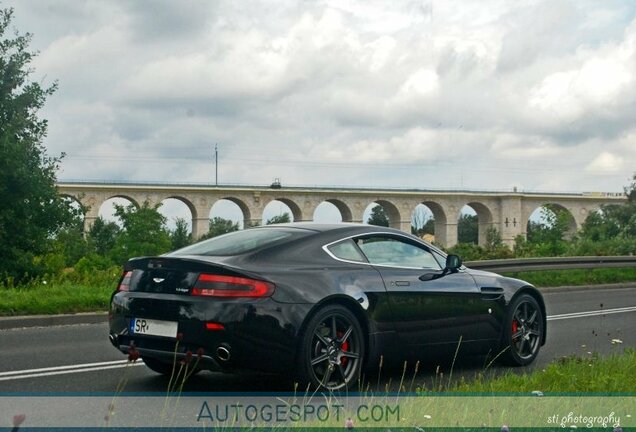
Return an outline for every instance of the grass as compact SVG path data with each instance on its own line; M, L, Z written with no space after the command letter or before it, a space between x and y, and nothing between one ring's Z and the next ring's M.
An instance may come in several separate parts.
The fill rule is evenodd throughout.
M81 285L70 282L63 282L58 284L50 284L35 286L8 288L3 289L0 298L0 315L4 316L72 313L98 311L107 311L110 297L114 289L115 285Z
M611 268L609 269L562 270L520 272L512 273L503 273L504 275L525 280L538 287L577 286L599 284L604 284L636 281L636 268Z
M636 393L636 349L628 348L621 353L617 352L603 357L593 353L582 357L571 357L563 358L552 363L543 370L524 374L517 374L511 371L493 378L489 373L479 373L475 379L469 382L462 380L456 383L452 383L444 390L454 392L485 393L505 393L514 392L529 393L537 390L546 393Z
M58 276L32 280L28 283L16 286L9 281L0 285L0 316L6 316L73 313L84 312L107 311L111 294L115 289L121 273L120 268L112 268L107 270L96 270L90 273L84 273L68 271Z

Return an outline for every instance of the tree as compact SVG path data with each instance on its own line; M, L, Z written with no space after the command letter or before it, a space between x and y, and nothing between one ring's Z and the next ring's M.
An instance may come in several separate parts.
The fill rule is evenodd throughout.
M291 218L289 213L286 212L280 215L274 216L266 221L266 225L278 224L287 223L291 222Z
M627 202L623 204L614 204L602 206L599 212L591 213L586 219L582 227L581 234L582 238L595 241L607 240L619 238L628 239L636 237L636 176L635 174L629 186L624 189L627 198Z
M422 236L426 234L433 235L435 234L435 220L429 217L423 225L411 225L411 233L415 235Z
M120 232L119 226L113 222L108 222L99 216L93 223L87 234L87 238L89 246L93 253L95 253L101 256L107 256L114 247L118 236Z
M422 206L417 206L412 216L411 221L411 233L415 235L422 236L426 234L434 235L435 223L434 219L431 215L426 212Z
M511 258L513 255L510 249L503 241L501 234L497 228L493 226L489 226L486 231L486 240L484 250L484 254L486 259L490 259Z
M46 87L29 77L33 71L31 63L37 54L27 50L32 34L13 34L10 28L13 13L13 9L0 9L0 245L0 275L18 278L38 272L34 257L50 250L52 237L63 228L72 222L74 213L68 203L58 195L55 185L56 173L63 154L57 158L48 156L42 143L47 131L47 121L38 117L38 112L43 106L47 97L54 93L57 84Z
M376 205L372 210L370 215L367 221L367 223L371 225L382 226L389 227L389 219L384 208L380 205Z
M188 245L192 243L192 236L188 229L188 224L186 220L182 218L175 218L175 229L170 232L171 248L174 250L179 249Z
M84 256L89 252L89 247L83 232L83 221L78 218L75 222L65 227L58 232L52 244L53 253L57 253L64 257L64 267L72 267Z
M616 238L620 233L620 228L614 220L608 219L608 212L601 210L599 211L590 213L587 217L581 228L580 235L582 239L590 240L596 242Z
M165 228L166 218L158 212L159 204L152 206L146 201L142 206L138 208L133 203L127 206L115 205L115 216L122 222L122 231L117 237L116 243L111 255L116 263L122 263L132 257L149 256L159 255L170 250L171 245L170 236Z
M565 210L553 205L547 204L541 208L541 218L540 222L528 221L527 236L528 243L535 246L535 253L540 256L554 256L563 254L567 250L567 245L564 238L570 226L571 215Z
M232 221L233 220L226 219L219 217L215 217L209 221L209 230L207 234L202 237L202 239L205 239L214 237L231 232L239 230L239 224Z
M469 243L478 244L478 219L477 215L461 214L458 223L458 243Z

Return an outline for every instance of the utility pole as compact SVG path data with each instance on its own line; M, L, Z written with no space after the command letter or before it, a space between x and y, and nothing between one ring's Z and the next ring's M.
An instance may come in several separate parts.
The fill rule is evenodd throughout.
M218 186L218 144L215 144L215 185Z

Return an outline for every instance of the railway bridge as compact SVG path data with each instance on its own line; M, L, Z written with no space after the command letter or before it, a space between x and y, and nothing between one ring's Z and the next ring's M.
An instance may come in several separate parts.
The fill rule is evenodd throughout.
M242 213L245 224L260 223L265 207L272 201L280 201L288 206L294 221L312 221L316 207L325 201L333 204L339 211L343 222L363 222L363 215L369 204L374 203L383 206L391 226L410 233L412 216L418 204L425 204L432 212L435 223L435 237L437 242L448 247L457 244L457 226L461 209L467 204L477 213L479 228L479 243L484 244L487 229L492 226L496 227L507 244L512 245L517 235L525 235L529 218L536 209L548 204L569 212L571 232L578 229L590 213L599 209L602 204L618 203L626 200L623 193L549 193L510 191L435 190L419 189L381 189L318 187L228 186L146 183L103 182L59 182L57 186L60 193L78 202L87 208L85 216L85 230L98 218L101 205L111 198L124 198L138 206L147 200L152 206L170 198L179 200L189 208L192 219L192 234L195 239L208 232L211 208L218 200L228 200L236 204Z

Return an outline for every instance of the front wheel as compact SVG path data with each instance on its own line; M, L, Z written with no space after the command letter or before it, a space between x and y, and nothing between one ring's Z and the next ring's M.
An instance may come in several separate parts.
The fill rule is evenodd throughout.
M349 309L340 305L328 305L318 311L309 321L302 337L299 353L299 373L302 383L309 383L312 387L330 390L338 390L352 387L359 380L365 353L365 340L361 326L356 317Z
M505 324L503 346L506 350L503 354L503 361L509 365L518 366L524 366L532 363L538 354L540 349L544 332L544 323L542 310L536 299L530 295L523 294L513 300L509 308Z

